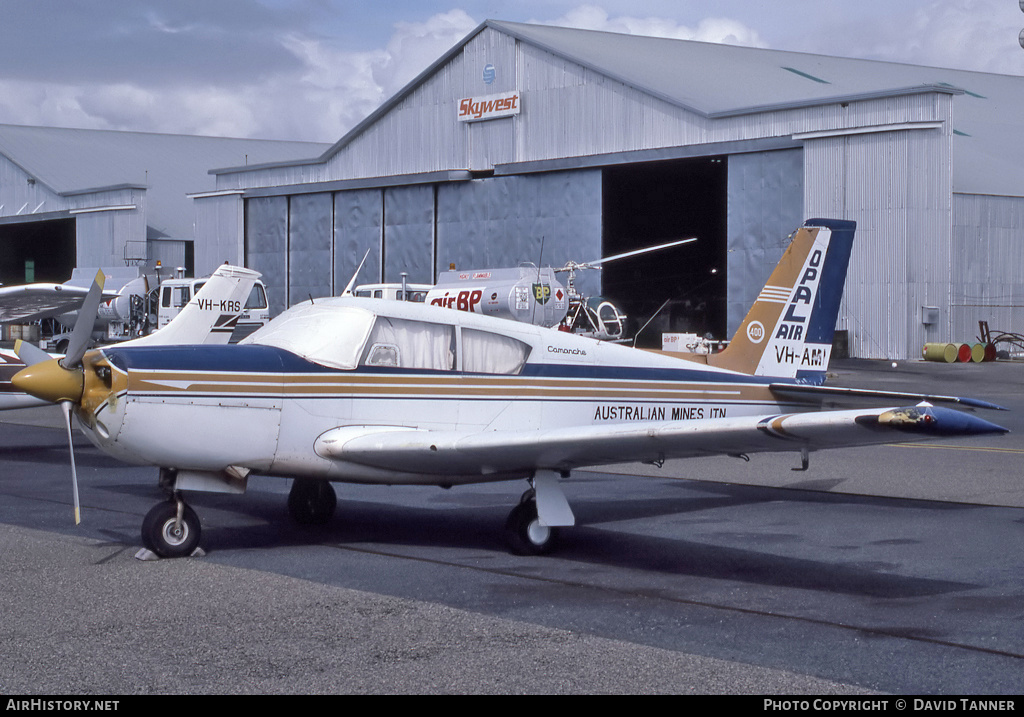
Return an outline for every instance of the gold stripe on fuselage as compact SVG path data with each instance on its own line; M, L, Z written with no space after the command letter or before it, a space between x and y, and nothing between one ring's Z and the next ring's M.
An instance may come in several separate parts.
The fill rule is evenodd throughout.
M237 395L297 397L430 396L507 399L515 398L678 401L711 400L729 402L774 402L775 398L766 385L719 382L674 382L612 379L579 379L464 375L458 376L374 375L360 374L331 375L317 374L278 374L148 371L136 370L129 373L129 393L171 395Z

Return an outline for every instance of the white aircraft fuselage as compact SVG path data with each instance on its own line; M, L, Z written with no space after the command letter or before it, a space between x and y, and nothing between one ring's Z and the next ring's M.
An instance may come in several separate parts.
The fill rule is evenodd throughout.
M288 504L293 518L304 523L323 522L331 517L337 500L329 482L451 485L524 478L531 484L505 525L515 552L541 553L553 549L555 530L576 521L557 482L575 468L641 461L659 464L667 459L777 451L800 452L805 469L810 450L1004 432L1003 428L963 412L931 405L935 400L992 409L991 403L955 398L823 387L855 226L851 221L811 220L799 230L727 348L721 354L683 356L631 348L517 321L424 304L355 297L318 299L295 306L235 346L119 345L76 354L74 360L39 362L11 379L17 388L73 411L89 440L123 461L156 466L170 499L154 507L143 521L142 541L160 556L188 555L198 544L201 523L180 495L185 490L244 492L250 473L294 478ZM822 410L822 404L851 400L887 402L876 409Z
M418 304L359 298L334 298L299 305L277 320L299 323L312 312L317 330L306 337L290 337L290 350L259 342L274 339L257 333L246 345L227 347L162 347L153 350L108 348L85 355L86 368L110 365L111 388L101 383L94 371L86 371L85 411L79 412L84 432L98 447L123 460L198 471L220 471L233 466L264 474L374 483L451 484L527 476L537 467L533 461L519 465L496 456L492 466L474 460L461 463L456 455L432 462L429 453L416 459L375 456L369 465L359 455L359 442L372 442L375 435L406 430L466 434L505 432L527 435L616 423L678 422L769 415L810 406L776 399L768 388L769 381L668 355L605 343L546 328ZM414 369L370 364L374 323L379 320L408 322L408 335L429 324L433 343L446 334L453 349L447 356L423 358L434 367ZM498 347L515 342L510 361L467 371L464 345L493 339ZM341 336L347 343L326 348L315 346L323 335ZM548 467L559 470L571 462L560 456ZM412 352L415 346L397 346L399 351Z

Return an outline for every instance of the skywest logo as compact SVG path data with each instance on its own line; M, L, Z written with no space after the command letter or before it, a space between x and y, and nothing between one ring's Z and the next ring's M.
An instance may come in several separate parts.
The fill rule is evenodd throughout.
M509 92L500 94L484 96L477 98L464 98L459 101L458 120L465 122L487 120L511 116L519 114L520 108L520 98L518 92Z

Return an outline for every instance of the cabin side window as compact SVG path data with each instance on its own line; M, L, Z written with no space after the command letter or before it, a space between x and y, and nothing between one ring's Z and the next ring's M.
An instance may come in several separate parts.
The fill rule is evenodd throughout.
M474 329L462 328L462 370L466 372L513 375L520 374L530 353L530 346L516 339L493 333Z
M416 321L379 316L370 335L362 363L365 365L437 370L452 370L454 366L454 327L450 325Z

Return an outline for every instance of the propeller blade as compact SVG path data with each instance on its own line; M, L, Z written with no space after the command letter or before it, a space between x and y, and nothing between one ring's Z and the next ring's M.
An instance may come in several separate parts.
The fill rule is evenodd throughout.
M69 401L61 401L60 404L64 417L68 440L71 466L75 522L77 526L81 521L81 515L76 466L73 445L71 419L71 413L73 404Z
M35 345L19 339L15 344L15 352L26 366L30 366L50 360L53 358L50 354Z
M100 269L80 309L70 338L67 352L65 358L61 360L61 365L67 368L77 366L88 349L92 332L98 312L98 308L103 298L104 275Z

